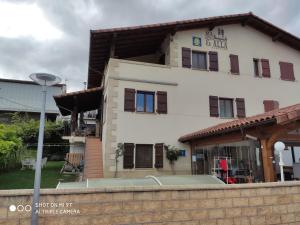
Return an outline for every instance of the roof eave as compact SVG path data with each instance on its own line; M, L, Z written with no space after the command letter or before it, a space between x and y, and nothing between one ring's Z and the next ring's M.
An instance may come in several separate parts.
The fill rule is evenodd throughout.
M218 130L218 131L205 134L201 135L195 135L190 137L186 137L190 135L189 134L181 137L178 140L178 141L183 143L188 142L195 141L193 140L198 140L210 137L216 136L222 134L226 134L231 133L236 131L241 130L252 128L256 126L264 125L268 125L273 123L276 122L276 118L270 118L270 119L259 121L260 122L251 123L239 126L233 127L226 129Z

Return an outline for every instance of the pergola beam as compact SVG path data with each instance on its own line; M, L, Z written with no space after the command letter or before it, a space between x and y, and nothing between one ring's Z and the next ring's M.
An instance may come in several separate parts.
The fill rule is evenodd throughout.
M243 27L246 26L250 19L248 18L244 19L241 23L241 24Z
M277 33L276 35L272 37L272 41L274 42L278 40L282 35L282 33Z
M217 24L213 23L209 25L209 31L212 31L215 27L216 25Z
M74 135L75 131L76 132L78 128L78 101L77 96L74 96L73 99L74 102L73 109L71 113L71 135Z

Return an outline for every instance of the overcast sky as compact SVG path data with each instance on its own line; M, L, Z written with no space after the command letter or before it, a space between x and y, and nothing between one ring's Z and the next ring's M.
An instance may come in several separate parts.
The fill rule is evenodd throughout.
M35 72L46 72L58 75L67 83L68 92L83 89L83 82L87 80L87 73L89 38L89 29L95 29L146 24L178 20L247 12L251 11L255 14L300 37L300 0L221 0L119 0L0 0L0 78L27 79L29 74Z

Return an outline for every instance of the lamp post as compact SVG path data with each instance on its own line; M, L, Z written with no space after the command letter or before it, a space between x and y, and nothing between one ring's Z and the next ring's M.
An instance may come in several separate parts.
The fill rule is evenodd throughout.
M283 169L284 163L282 157L282 153L285 148L285 144L283 142L279 141L275 143L274 146L275 149L278 153L279 151L279 156L280 160L279 162L281 177L281 182L284 182L284 173Z
M36 162L35 169L34 189L32 207L32 212L31 225L38 225L38 212L40 192L41 170L41 165L43 149L44 134L45 118L46 95L47 93L47 86L51 86L60 83L61 79L58 77L54 75L43 73L35 73L30 75L30 78L37 83L42 86L42 105L40 117L39 133L38 140L38 145Z

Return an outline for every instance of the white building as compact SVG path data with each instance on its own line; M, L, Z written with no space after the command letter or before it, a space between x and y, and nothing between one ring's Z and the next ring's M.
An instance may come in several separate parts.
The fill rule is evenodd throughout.
M215 165L207 167L211 163L204 151L193 148L193 139L178 139L184 135L224 122L251 116L275 109L300 103L300 39L250 13L207 18L126 28L107 29L91 31L88 87L91 93L102 96L98 102L94 102L85 110L100 109L102 113L99 124L102 143L103 173L105 177L113 177L116 169L115 151L119 142L125 144L124 156L120 158L118 165L119 176L143 176L151 174L159 175L172 173L172 169L166 157L164 146L173 146L181 150L181 155L175 165L176 174L211 173ZM247 156L242 156L258 162L251 171L259 171L259 155L262 151L255 152L255 143L242 139L229 146L248 147ZM300 150L294 142L294 150L298 158ZM253 152L249 146L254 146ZM193 169L195 162L197 169Z
M0 118L1 122L10 122L11 114L15 112L25 113L29 116L33 118L38 118L41 110L42 98L42 87L34 82L30 81L21 80L5 79L0 79ZM66 91L66 86L63 84L59 84L47 88L46 118L51 120L55 120L59 113L59 110L54 101L53 96L58 95L64 94Z

